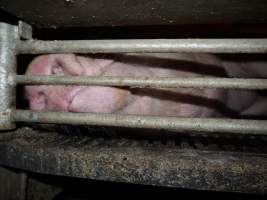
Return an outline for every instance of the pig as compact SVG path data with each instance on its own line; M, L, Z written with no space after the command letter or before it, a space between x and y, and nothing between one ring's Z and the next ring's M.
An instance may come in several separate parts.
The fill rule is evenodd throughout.
M267 116L267 95L266 90L261 91L235 90L229 90L227 96L226 103L229 108L237 110L239 115L243 118L261 118L265 119ZM241 78L258 78L263 79L267 78L267 61L265 57L257 55L252 55L248 56L248 55L241 57L232 55L234 56L228 56L228 59L222 59L223 66L227 72L228 77Z
M31 110L55 111L97 113L111 113L140 115L161 116L194 117L223 117L221 116L236 117L242 115L252 115L258 112L262 112L266 113L267 106L262 102L259 106L254 104L255 100L258 98L256 92L216 89L175 88L169 89L136 88L121 87L87 86L59 86L40 85L36 86L26 86L26 91ZM62 75L85 76L121 76L144 77L246 77L248 72L244 72L244 66L240 67L238 63L225 62L214 55L208 54L163 53L147 53L137 54L130 53L126 54L103 54L91 55L59 54L43 55L38 57L33 60L27 69L26 74L31 75ZM265 109L260 109L262 105ZM264 99L258 99L260 102Z

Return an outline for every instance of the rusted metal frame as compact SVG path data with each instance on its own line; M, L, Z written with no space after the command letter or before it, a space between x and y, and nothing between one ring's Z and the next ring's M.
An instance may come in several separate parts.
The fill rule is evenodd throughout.
M146 116L132 115L110 114L105 114L81 113L59 112L33 111L25 110L16 110L13 114L13 120L20 122L49 123L62 124L85 125L97 125L121 127L144 128L162 129L166 130L185 131L197 132L222 133L255 134L267 134L267 120L248 120L226 119L200 118L184 118L170 117Z
M155 53L160 52L162 53L167 52L169 53L174 52L201 53L267 53L267 38L262 38L260 39L146 39L102 40L82 40L50 41L33 40L27 41L21 41L17 46L18 53L25 54L36 54L59 53L132 53Z
M176 78L154 77L108 77L86 76L66 76L46 75L42 76L22 75L16 75L16 84L39 85L86 85L109 86L125 86L143 88L172 88L183 87L187 88L191 87L196 88L212 88L235 89L239 89L262 90L267 89L267 79L253 79L231 78Z
M236 79L220 81L213 79L194 79L172 79L168 78L164 79L146 78L132 78L128 77L123 79L116 77L102 77L101 79L92 77L86 77L82 78L72 77L68 79L61 77L53 78L55 77L39 77L15 76L16 57L16 53L66 53L70 52L85 53L96 53L100 52L104 53L127 52L199 52L226 53L265 53L267 49L267 39L191 39L159 40L155 39L151 40L102 40L80 41L45 41L29 40L23 41L18 39L19 34L24 39L31 39L31 36L29 27L25 29L20 28L18 33L18 27L2 23L1 42L1 67L1 95L1 115L6 116L1 118L0 125L0 129L9 129L14 127L13 121L23 121L53 123L89 124L100 125L132 127L166 129L170 130L191 131L220 132L265 134L267 131L267 121L245 120L215 119L183 118L141 116L105 114L75 113L47 112L38 112L32 111L14 110L15 88L16 80L20 83L48 83L52 81L53 83L72 84L121 85L126 85L136 87L149 87L153 86L158 87L194 87L202 81L201 87L237 88L246 89L266 89L266 80L251 80L251 84L246 80Z
M10 80L16 75L16 45L19 39L18 29L17 26L10 25L5 23L0 23L0 130L5 130L14 129L15 125L11 118L11 114L15 107L15 85L13 81Z

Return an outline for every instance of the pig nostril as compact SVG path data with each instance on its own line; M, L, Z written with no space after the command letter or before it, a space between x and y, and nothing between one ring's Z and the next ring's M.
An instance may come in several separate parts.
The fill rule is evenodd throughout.
M30 105L31 109L36 110L44 110L46 107L47 103L47 99L44 93L42 92L38 92L36 96L31 98L30 99Z

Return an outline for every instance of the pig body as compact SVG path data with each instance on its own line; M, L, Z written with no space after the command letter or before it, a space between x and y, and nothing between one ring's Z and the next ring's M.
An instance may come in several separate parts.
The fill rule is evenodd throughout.
M244 90L228 90L227 93L226 105L231 109L238 111L239 116L248 117L266 117L267 113L267 96L265 92L254 91ZM262 59L257 60L253 59L245 59L240 61L240 59L224 60L222 62L223 66L227 72L228 77L241 78L267 78L267 63L265 57L262 61Z
M229 92L225 90L213 89L198 89L188 88L160 89L136 88L132 89L124 87L80 86L44 86L27 86L26 88L30 103L31 109L35 110L58 111L81 112L135 114L141 115L164 116L199 117L213 117L241 113L252 105L256 97L255 93L247 92L237 93L233 91ZM86 76L121 76L144 77L215 77L236 76L240 72L229 73L231 63L225 63L213 55L205 54L190 54L174 53L166 54L121 54L101 56L82 56L71 54L57 54L40 56L33 60L27 70L26 74L37 75L65 75ZM240 101L241 96L244 97L242 104Z

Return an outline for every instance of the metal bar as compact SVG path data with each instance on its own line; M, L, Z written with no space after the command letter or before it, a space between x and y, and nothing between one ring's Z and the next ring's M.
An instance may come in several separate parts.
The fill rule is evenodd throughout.
M116 40L82 40L70 41L72 40L64 41L43 41L39 40L27 41L22 41L18 44L17 49L18 53L25 54L34 54L57 53L124 53L129 52L141 53L148 52L152 53L161 52L184 52L193 53L197 52L208 53L267 53L267 38L261 39L138 39Z
M231 89L229 88L238 89L248 89L252 90L256 89L260 90L267 89L267 79L257 79L217 78L166 78L160 77L156 78L150 77L112 77L80 76L58 76L54 75L44 76L18 75L16 77L16 81L18 84L37 85L86 85L109 86L124 86L146 88L144 87L157 88L170 88L183 87L206 88L218 88Z
M255 134L267 134L267 120L248 120L226 119L198 118L188 118L166 117L155 117L147 116L129 115L107 114L78 113L60 112L32 111L26 110L17 110L13 112L13 120L20 122L27 122L50 123L61 124L84 125L92 125L115 126L124 127L143 128L164 129L168 130L185 131L197 132L222 133Z
M11 119L11 112L14 108L15 102L15 85L10 82L9 77L15 76L16 72L16 54L15 49L16 43L18 39L18 30L16 26L11 25L3 23L0 23L0 130L7 130L15 128L15 125Z

